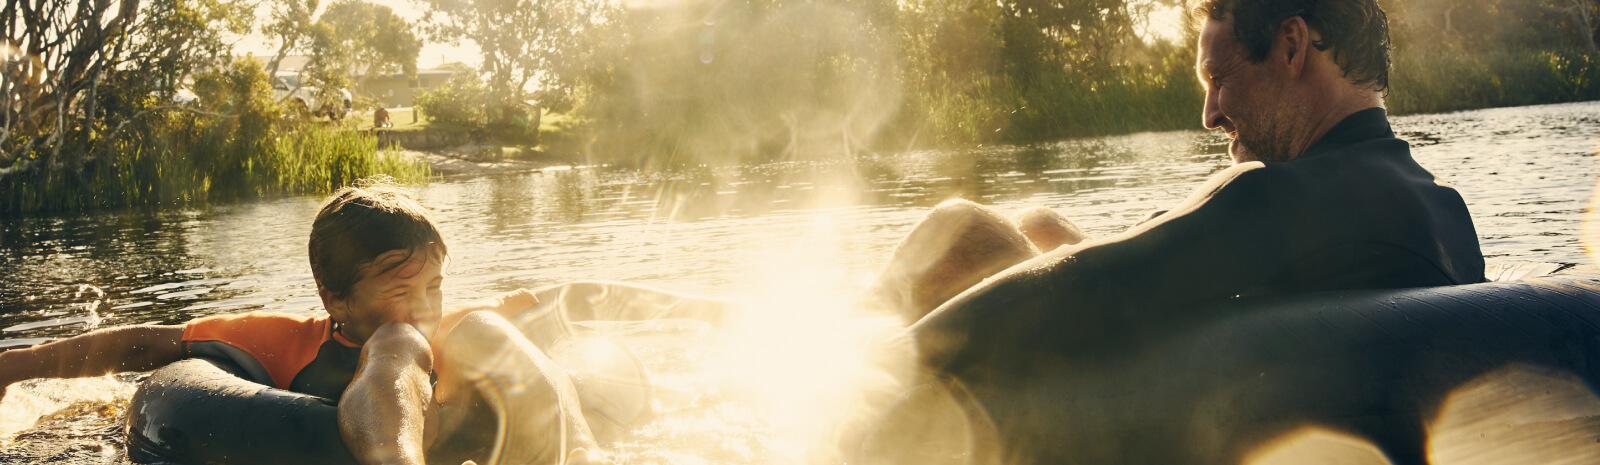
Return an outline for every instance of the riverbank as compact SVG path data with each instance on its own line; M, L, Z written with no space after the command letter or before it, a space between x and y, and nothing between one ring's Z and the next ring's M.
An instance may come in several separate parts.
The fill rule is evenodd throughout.
M571 169L579 165L577 160L569 156L556 156L530 150L526 152L514 147L482 146L464 146L442 151L394 150L395 154L420 164L426 164L434 174L446 177L491 175L498 174L542 171L553 168L560 169Z
M426 166L382 150L372 134L308 123L288 129L255 127L229 119L194 118L188 115L177 115L184 120L160 124L140 139L112 145L106 156L86 159L75 167L52 166L37 160L22 160L10 167L14 172L0 172L0 217L52 212L198 204L242 200L274 196L330 192L364 177L387 175L405 183L424 180L431 176Z

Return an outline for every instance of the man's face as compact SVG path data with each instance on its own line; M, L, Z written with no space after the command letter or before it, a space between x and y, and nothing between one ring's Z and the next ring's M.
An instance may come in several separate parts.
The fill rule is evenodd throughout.
M391 322L402 322L416 327L425 337L432 339L438 327L442 311L442 264L425 251L392 250L380 255L364 268L362 279L355 283L345 299L334 298L328 309L333 319L343 324L342 334L353 342L364 343L379 327Z
M1209 20L1202 29L1199 41L1197 72L1206 92L1203 116L1205 128L1224 130L1232 140L1228 152L1235 163L1254 161L1285 161L1294 154L1289 154L1295 120L1291 108L1295 104L1286 93L1283 78L1270 67L1271 59L1256 64L1249 61L1247 49L1234 38L1232 19L1225 21Z

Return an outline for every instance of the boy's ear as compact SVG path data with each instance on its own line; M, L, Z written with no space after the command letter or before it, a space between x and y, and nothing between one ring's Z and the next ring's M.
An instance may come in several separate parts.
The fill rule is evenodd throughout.
M344 300L336 296L319 282L317 286L318 293L324 305L325 310L329 313L333 321L343 323L348 321L349 313L348 309Z

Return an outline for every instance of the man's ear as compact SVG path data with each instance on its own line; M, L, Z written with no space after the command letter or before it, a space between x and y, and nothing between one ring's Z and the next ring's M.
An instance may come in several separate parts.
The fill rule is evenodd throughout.
M1305 71L1312 46L1311 30L1302 17L1294 16L1283 21L1280 25L1274 47L1274 58L1284 60L1290 78L1297 78Z
M317 285L318 294L322 301L325 309L334 321L342 323L347 322L349 318L349 311L345 301L334 294L319 282Z

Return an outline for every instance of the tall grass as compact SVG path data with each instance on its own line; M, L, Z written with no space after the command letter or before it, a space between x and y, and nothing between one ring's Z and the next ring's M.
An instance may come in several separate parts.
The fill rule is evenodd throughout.
M264 153L259 161L260 175L256 180L256 194L287 194L328 192L361 178L377 174L386 174L402 181L418 181L430 176L430 167L391 149L379 150L377 138L369 133L336 130L318 127L291 133L276 140L273 149Z
M1585 53L1546 51L1534 53L1526 51L1441 49L1426 51L1403 51L1396 54L1391 81L1391 90L1387 100L1391 113L1402 114L1447 112L1481 108L1554 103L1600 99L1600 57Z
M211 142L230 139L196 126L177 126L168 134L147 134L141 139L119 140L113 147L111 159L93 160L80 169L47 169L31 170L8 178L0 187L0 216L30 212L189 204L237 200L265 196L329 192L362 177L385 173L403 182L421 181L432 175L427 165L393 151L379 151L376 138L367 133L309 125L258 144L220 146Z

